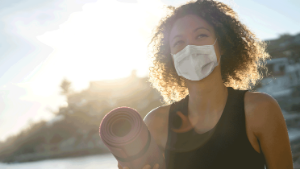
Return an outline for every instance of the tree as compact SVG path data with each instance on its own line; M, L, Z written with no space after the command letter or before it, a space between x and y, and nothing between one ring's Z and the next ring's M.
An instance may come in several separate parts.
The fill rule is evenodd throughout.
M65 78L64 78L60 86L62 90L60 94L67 96L68 95L72 93L73 93L73 91L71 87L71 82L69 81Z

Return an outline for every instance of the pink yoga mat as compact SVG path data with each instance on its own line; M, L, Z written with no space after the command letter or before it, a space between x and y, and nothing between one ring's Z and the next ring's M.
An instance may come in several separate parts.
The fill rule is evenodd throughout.
M127 107L119 107L114 109L105 115L101 122L99 130L101 139L118 161L122 167L126 166L132 169L142 169L143 166L147 164L151 165L152 167L157 163L160 165L159 169L166 169L164 158L161 152L143 120L140 115L137 111L131 108Z

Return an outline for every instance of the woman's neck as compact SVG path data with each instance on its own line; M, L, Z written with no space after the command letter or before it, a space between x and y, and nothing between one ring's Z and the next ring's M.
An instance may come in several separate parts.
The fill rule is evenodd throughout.
M227 88L223 83L220 71L219 67L216 67L216 68L210 75L203 79L199 81L187 81L188 90L189 90L188 113L190 117L199 117L199 119L208 120L214 120L216 116L217 117L222 113L226 103L228 94Z

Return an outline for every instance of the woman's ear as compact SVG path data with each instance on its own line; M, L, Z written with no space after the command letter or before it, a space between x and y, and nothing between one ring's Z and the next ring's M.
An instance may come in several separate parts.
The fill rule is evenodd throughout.
M220 55L224 55L225 51L225 49L221 47L220 48Z
M224 55L225 51L224 46L221 46L220 42L219 41L217 42L220 55Z

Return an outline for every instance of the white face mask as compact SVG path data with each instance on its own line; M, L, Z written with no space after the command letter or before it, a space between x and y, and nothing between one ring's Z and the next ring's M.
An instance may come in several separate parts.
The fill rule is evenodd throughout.
M214 69L219 63L218 63L216 55L214 48L214 44L218 40L216 39L213 45L204 45L202 46L188 45L183 49L177 53L175 54L171 54L173 58L176 70L178 75L192 81L198 81L208 76Z

